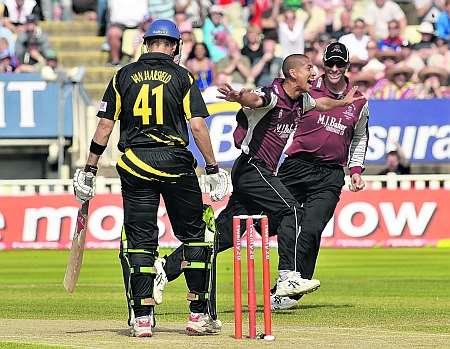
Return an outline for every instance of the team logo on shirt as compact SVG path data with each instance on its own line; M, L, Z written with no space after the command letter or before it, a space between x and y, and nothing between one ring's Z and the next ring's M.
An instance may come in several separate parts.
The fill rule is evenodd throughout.
M318 119L317 124L320 124L324 126L325 130L342 136L348 126L341 124L342 118L336 119L338 118L328 116L324 114L320 114Z
M355 110L355 106L352 104L353 105L348 105L346 110L343 113L347 120L348 119L353 119Z
M99 107L99 111L106 112L107 108L107 102L105 101L101 101Z

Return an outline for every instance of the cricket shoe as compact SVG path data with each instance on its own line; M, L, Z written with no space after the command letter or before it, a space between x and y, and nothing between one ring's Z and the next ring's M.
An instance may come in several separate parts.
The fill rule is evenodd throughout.
M289 271L282 280L280 277L277 281L277 287L275 295L282 297L300 295L310 293L316 290L320 287L320 281L315 279L305 279L301 277L300 273L293 271Z
M213 320L208 314L196 313L191 313L188 319L188 322L186 328L186 334L190 336L198 336L218 334L221 330L222 324L220 320Z
M162 303L163 301L163 294L164 288L168 282L168 281L164 268L166 261L164 258L157 258L154 263L154 266L156 271L156 275L154 280L153 291L153 298L156 304L158 305Z
M146 316L143 316L135 318L131 330L131 336L136 337L152 337L153 317L150 315Z
M275 295L271 295L271 309L272 311L283 310L291 309L297 307L298 303L297 300L287 297L282 297Z

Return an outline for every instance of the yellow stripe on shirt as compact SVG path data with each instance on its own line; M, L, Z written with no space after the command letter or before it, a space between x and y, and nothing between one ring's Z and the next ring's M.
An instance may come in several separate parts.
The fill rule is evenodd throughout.
M137 177L148 181L152 181L153 179L143 176L136 172L127 165L122 159L123 158L119 158L117 165L125 170L131 174Z
M113 82L112 84L115 92L116 98L115 112L114 116L114 120L118 120L121 110L121 97L116 87L116 79L117 73L116 73L113 78Z
M190 90L192 86L193 82L193 80L191 76L189 74L190 85L189 89L187 93L183 99L183 107L186 119L189 120L192 116L190 104Z
M149 173L162 177L179 177L182 175L174 174L170 174L156 169L150 166L141 160L135 155L131 149L127 149L125 152L125 156L135 165L139 168Z

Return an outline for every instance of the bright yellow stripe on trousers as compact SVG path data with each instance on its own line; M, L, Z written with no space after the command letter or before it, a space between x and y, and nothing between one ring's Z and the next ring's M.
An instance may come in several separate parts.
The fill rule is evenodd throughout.
M136 172L132 169L126 164L123 162L122 158L119 158L118 163L117 161L118 166L119 166L128 172L135 176L145 180L152 181L153 179L143 176Z
M113 78L113 86L116 96L116 102L115 109L114 120L118 120L121 110L121 97L116 87L116 79L117 73L116 73Z
M183 100L183 106L185 114L187 120L189 120L192 116L190 105L190 89L193 83L193 80L191 76L189 74L190 85L189 89Z
M145 163L141 160L133 153L131 149L127 149L129 150L126 150L125 155L132 163L141 169L152 174L163 177L180 177L180 175L175 174L171 174L161 171L158 170L152 167Z

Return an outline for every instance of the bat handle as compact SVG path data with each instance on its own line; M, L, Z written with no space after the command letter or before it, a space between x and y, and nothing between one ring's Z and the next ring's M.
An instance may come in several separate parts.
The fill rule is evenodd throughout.
M93 182L93 180L95 176L95 174L91 172L86 172L85 179L85 183L86 185L91 186Z

